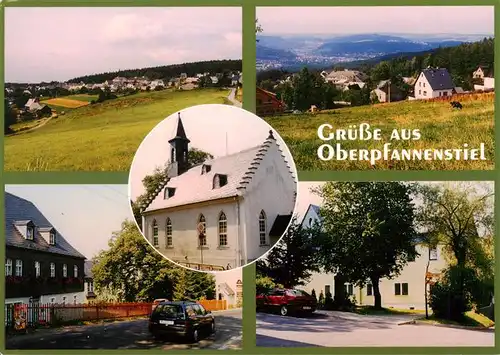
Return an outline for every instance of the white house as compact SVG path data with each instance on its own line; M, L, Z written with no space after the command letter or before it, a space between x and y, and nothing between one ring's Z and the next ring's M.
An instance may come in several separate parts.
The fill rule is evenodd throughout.
M399 276L393 279L384 279L380 280L379 285L382 298L382 306L387 308L416 309L425 309L425 279L427 271L436 278L443 269L447 267L448 263L444 255L442 246L430 249L423 244L416 241L416 249L419 255L413 262L409 262L403 269ZM328 291L334 296L335 284L335 274L329 273L314 273L307 285L300 287L310 293L314 289L317 296L322 292L325 296ZM344 284L346 293L359 305L374 305L373 288L371 284L363 288L356 287L348 282ZM302 221L302 226L306 228L311 226L315 223L321 223L320 207L315 205L310 205L305 214ZM429 267L427 270L427 263L429 263Z
M422 71L415 82L414 91L415 99L428 99L446 96L452 96L455 86L450 75L446 68L427 68Z
M168 179L143 211L143 233L150 243L171 260L197 269L214 270L231 269L242 266L256 259L268 251L284 232L291 219L296 199L296 183L295 178L271 131L261 144L237 153L217 158L190 168L187 160L189 140L186 135L179 113L176 135L169 142L171 146L171 163L168 169Z
M243 286L242 269L230 270L232 271L218 272L214 273L215 277L216 287L216 298L219 300L226 300L228 308L238 308L242 307L243 297Z

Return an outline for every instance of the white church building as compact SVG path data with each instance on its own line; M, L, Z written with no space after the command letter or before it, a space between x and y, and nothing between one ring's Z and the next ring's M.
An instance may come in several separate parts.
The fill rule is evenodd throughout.
M291 219L295 205L297 185L295 177L271 130L268 137L262 137L262 142L254 147L232 154L213 159L196 166L190 166L188 160L189 141L179 114L176 135L169 140L171 148L171 163L168 168L166 180L142 211L143 233L149 242L162 254L173 261L195 269L212 270L227 270L242 266L258 258L269 250L285 231Z

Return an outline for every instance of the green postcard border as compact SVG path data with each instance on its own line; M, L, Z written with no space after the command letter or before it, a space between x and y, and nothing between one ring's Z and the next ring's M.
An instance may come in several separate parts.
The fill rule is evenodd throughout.
M4 63L4 7L80 7L84 6L105 7L183 6L223 6L242 7L243 33L243 108L255 113L255 87L256 69L255 30L256 6L450 6L495 6L495 56L500 55L500 49L497 38L500 33L500 2L488 0L455 0L451 1L423 0L405 0L401 1L383 0L359 0L354 3L350 0L338 0L334 2L326 0L200 0L179 0L175 1L147 0L140 1L134 0L20 0L12 2L8 1L0 4L0 59ZM226 350L230 352L249 354L329 354L333 353L344 354L440 354L444 352L448 354L492 354L499 353L500 334L495 332L495 347L481 348L476 347L464 348L400 347L396 348L380 347L293 348L272 348L256 347L255 298L255 263L243 268L243 292L244 296L243 321L243 350ZM299 181L354 180L360 181L375 180L381 181L396 180L413 180L442 181L446 180L499 181L496 170L492 171L299 171ZM7 172L0 179L5 184L126 184L128 180L128 172ZM121 354L122 350L5 350L5 335L3 321L0 330L0 353L7 354ZM127 350L132 354L163 354L165 350ZM0 89L4 90L4 65L0 69ZM221 350L195 350L194 353L217 354ZM0 283L4 284L4 263L0 262ZM190 350L171 350L172 354L184 354L194 352ZM0 245L0 260L5 258L5 244ZM5 288L0 286L0 300L5 301ZM495 143L500 138L500 129L495 127ZM500 287L500 274L495 276L495 288ZM0 144L0 160L3 164L3 144ZM497 214L500 198L497 193L495 211ZM4 318L4 307L0 307L0 318ZM496 254L500 253L500 242L495 247ZM495 63L495 71L499 72L500 63ZM0 214L4 214L4 203L0 207ZM4 237L4 224L2 223L0 231ZM495 312L499 314L500 306L496 305ZM495 106L500 103L499 99L496 95ZM0 198L5 197L2 190ZM496 158L499 150L496 146ZM495 230L498 235L498 226Z

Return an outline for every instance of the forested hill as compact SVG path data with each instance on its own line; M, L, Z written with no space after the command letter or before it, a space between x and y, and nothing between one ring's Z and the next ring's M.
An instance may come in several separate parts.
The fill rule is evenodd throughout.
M110 80L118 76L127 78L132 77L140 77L144 76L151 80L160 79L169 79L173 77L178 77L181 73L185 73L189 76L193 76L199 73L209 72L215 74L230 71L242 71L242 60L214 60L212 61L206 61L187 63L137 69L122 70L113 72L109 72L84 76L71 79L67 82L74 83L82 82L87 83L101 83L107 80Z
M381 61L376 64L367 62L363 63L359 63L359 69L369 73L372 80L382 80L394 75L411 76L416 76L423 69L429 66L434 67L447 68L451 74L456 85L466 88L470 88L472 84L472 73L480 66L493 70L494 66L494 38L486 38L477 42L463 44L453 47L439 48L430 52L410 55L410 54L401 55L395 58Z

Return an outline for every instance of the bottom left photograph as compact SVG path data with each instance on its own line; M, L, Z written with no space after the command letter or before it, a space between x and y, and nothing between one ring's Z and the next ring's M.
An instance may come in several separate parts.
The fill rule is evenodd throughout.
M130 208L126 185L5 185L5 319L6 349L242 349L242 335L243 274L241 268L222 272L200 272L184 268L168 261L151 247L141 234Z

